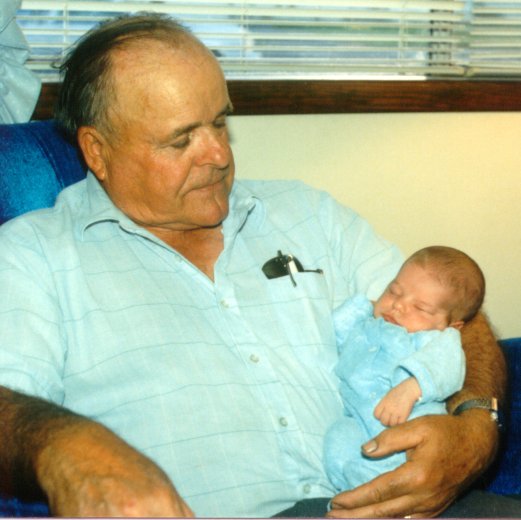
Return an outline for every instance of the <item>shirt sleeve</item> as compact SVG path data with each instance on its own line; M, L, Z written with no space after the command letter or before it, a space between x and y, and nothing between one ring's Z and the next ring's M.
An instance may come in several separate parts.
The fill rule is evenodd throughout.
M0 301L0 328L1 332L0 349L0 384L25 393L62 403L64 394L61 378L66 354L62 334L62 319L52 278L34 230L28 225L14 225L10 222L0 228L0 285L2 297Z
M401 370L405 370L416 378L422 390L422 401L442 401L462 388L465 375L465 358L461 343L459 331L451 327L441 331L431 331L427 333L427 342L413 354L402 362L395 373L396 378ZM422 333L417 333L416 338L419 338Z
M3 0L0 4L0 123L8 123L25 122L29 120L37 101L40 91L40 81L36 75L24 66L29 54L29 47L22 32L16 23L15 17L16 11L20 4L20 0Z
M361 216L328 196L324 194L322 218L326 232L329 236L331 245L344 277L347 281L349 291L349 295L339 295L342 302L347 297L357 294L363 294L370 300L377 299L396 274L403 263L403 256L397 247L377 234L371 225Z

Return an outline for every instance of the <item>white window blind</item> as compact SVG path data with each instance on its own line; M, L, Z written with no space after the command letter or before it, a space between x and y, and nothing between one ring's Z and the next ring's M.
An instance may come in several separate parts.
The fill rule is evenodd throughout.
M54 64L59 62L65 50L83 33L102 19L127 12L156 11L171 15L190 27L219 57L228 78L285 78L388 77L430 76L435 77L521 76L521 1L421 0L412 1L390 0L296 0L279 3L268 0L225 1L221 0L23 0L17 18L31 46L31 55L27 65L46 81L59 80Z
M486 1L473 1L471 19L469 30L468 63L468 76L516 76L521 78L521 1L511 1L490 0Z

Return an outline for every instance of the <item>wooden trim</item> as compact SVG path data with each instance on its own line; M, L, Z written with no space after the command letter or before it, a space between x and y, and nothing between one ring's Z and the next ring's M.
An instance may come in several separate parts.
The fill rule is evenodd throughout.
M521 81L469 81L453 80L402 81L266 80L235 80L228 83L231 98L237 115L313 114L336 113L437 112L508 111L521 111ZM52 112L59 89L59 83L49 83L43 85L41 94L32 119L48 119L52 117Z

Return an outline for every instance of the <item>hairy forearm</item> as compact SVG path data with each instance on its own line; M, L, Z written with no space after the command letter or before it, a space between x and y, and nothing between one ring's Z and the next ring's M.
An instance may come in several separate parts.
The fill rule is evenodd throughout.
M471 399L496 397L502 403L505 397L507 381L506 363L503 353L485 316L481 313L462 328L462 343L466 358L466 375L463 388L448 401L447 407L450 414L460 403ZM488 410L478 409L471 409L454 419L465 422L460 428L466 432L466 444L475 455L474 461L475 469L469 473L467 485L475 479L493 460L498 448L499 432Z
M506 389L507 375L505 359L488 322L485 316L481 312L470 322L465 325L462 330L462 343L466 358L466 375L463 389L454 395L447 403L448 411L452 412L461 402L478 397L496 397L501 403L504 399Z
M193 512L179 495L166 474L151 460L139 452L103 425L48 402L11 391L0 386L0 418L4 443L0 443L0 475L6 475L0 486L0 491L26 496L45 495L54 516L83 517L193 517Z
M67 425L82 421L82 418L63 408L41 399L15 392L4 387L0 387L0 421L2 428L2 442L0 448L0 473L6 477L0 480L0 490L7 493L23 496L37 496L41 494L37 473L38 458L42 450L56 433Z

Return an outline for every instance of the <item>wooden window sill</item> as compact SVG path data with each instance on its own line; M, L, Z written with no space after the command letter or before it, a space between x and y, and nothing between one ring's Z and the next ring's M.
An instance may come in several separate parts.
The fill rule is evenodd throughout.
M228 84L235 115L263 115L353 113L465 112L486 111L521 111L521 81L471 81L449 80L406 81L277 80L230 80ZM44 85L32 119L52 119L53 110L59 89L59 83L48 83Z

